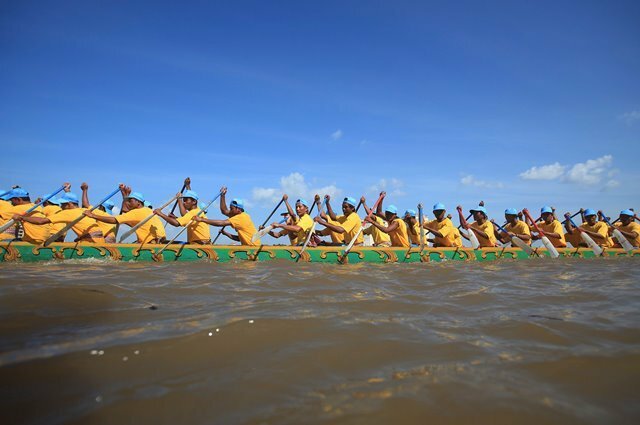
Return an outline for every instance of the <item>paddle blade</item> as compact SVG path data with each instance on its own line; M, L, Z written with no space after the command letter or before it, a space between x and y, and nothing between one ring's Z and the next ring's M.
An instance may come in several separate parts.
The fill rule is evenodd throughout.
M625 250L627 251L631 251L635 248L633 246L628 240L619 230L614 228L613 233L614 236Z
M9 228L15 224L15 220L11 219L9 221L0 227L0 233L2 233Z
M593 251L596 256L598 256L602 255L603 251L603 249L597 244L595 242L589 235L584 232L580 232L581 236L583 240Z
M273 229L273 227L274 226L270 225L259 231L252 236L251 241L253 244L256 240L260 239Z
M533 255L534 251L528 244L521 239L516 236L513 236L511 240L513 244L524 251L529 255Z
M468 233L469 239L471 243L473 249L477 249L481 246L480 245L479 241L474 231L470 229L467 229Z
M551 242L546 236L542 236L541 239L543 244L549 253L552 258L558 258L560 255L555 247Z

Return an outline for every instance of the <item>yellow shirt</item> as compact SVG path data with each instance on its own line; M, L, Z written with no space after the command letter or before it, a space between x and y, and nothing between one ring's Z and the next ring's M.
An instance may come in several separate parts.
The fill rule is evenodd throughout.
M614 225L618 230L626 232L636 232L637 235L635 239L630 238L625 236L634 247L640 247L640 224L634 221L632 221L628 226L624 226L619 222Z
M605 240L599 239L593 239L597 244L602 247L613 247L613 242L611 238L608 233L608 225L602 221L598 221L592 226L591 226L585 222L579 227L592 232L595 232L605 237Z
M492 223L488 219L481 225L476 222L474 222L469 226L475 228L484 232L488 235L488 238L482 237L476 233L476 235L480 244L480 247L495 247L497 241L495 236L494 227Z
M349 244L355 235L359 232L358 237L355 244L363 244L363 235L360 231L361 227L361 222L360 218L356 212L347 215L349 216L341 215L336 217L337 225L341 227L346 231L343 233L344 239L344 244Z
M567 246L567 245L562 225L559 221L554 219L549 225L544 222L537 222L537 227L545 233L556 233L562 237L559 239L547 237L554 247L558 247L563 248ZM530 226L530 230L534 230L536 229Z
M426 226L441 233L442 237L434 236L434 245L439 246L449 246L449 244L454 247L462 247L462 242L460 232L453 224L449 218L445 218L440 222L436 219L426 222Z
M412 226L406 222L405 222L407 230L408 236L413 244L420 244L420 226L418 222L416 220L416 223Z
M51 228L51 235L55 234L61 230L65 227L65 223L57 223L53 224L53 220L51 220L51 216L63 210L59 206L55 205L48 205L43 207L43 214L52 221Z
M166 234L165 230L158 216L154 216L154 217L135 231L136 235L138 239L138 243L145 243L155 239L165 238ZM145 207L129 210L128 212L115 216L114 217L119 224L126 224L132 227L139 223L147 217L152 214L152 209Z
M293 243L297 245L301 245L305 243L308 233L313 225L313 221L308 214L305 214L301 217L296 217L295 225L301 227L302 229L296 233L296 237Z
M109 236L116 237L117 229L117 225L115 225L108 223L97 221L97 224L100 228L105 238ZM92 211L94 215L106 217L111 217L111 215L105 211L103 211L98 208Z
M201 210L201 209L197 207L187 212L181 217L177 218L178 223L183 227L189 224L187 227L187 241L190 243L196 241L207 241L211 239L210 232L210 226L206 223L191 221L194 216L198 214ZM207 217L204 213L199 216L206 219Z
M373 225L370 225L369 227L363 230L363 234L369 234L372 236L375 246L379 246L381 244L386 242L390 242L391 240L388 234L382 231ZM380 225L387 226L386 222L378 216L372 215L372 216Z
M0 226L5 224L8 220L12 218L11 215L7 214L3 215L2 213L7 212L14 207L12 205L10 202L4 200L0 200ZM15 226L12 226L7 229L0 235L0 239L13 239L15 236Z
M401 218L397 218L392 221L398 224L395 230L388 232L391 240L392 246L399 247L409 247L410 245L408 236L406 223Z
M240 241L241 245L252 246L260 246L260 241L259 239L252 243L251 240L252 237L257 231L249 215L245 212L241 212L241 213L229 218L232 228L236 230L238 234Z
M85 217L77 223L71 228L78 237L94 234L92 238L87 238L87 241L91 239L96 242L103 242L103 236L99 236L102 232L95 219L87 217ZM80 207L79 208L65 209L60 211L48 218L54 226L59 224L66 225L84 215L82 213L88 209Z
M531 235L529 227L524 221L517 220L513 225L509 223L504 226L505 230L520 235L524 234L529 236ZM531 245L531 239L527 240L522 239L526 244Z
M330 233L328 233L331 239L332 243L337 244L343 244L344 242L344 234L332 231L328 229L325 229ZM327 221L328 223L336 226L340 226L339 222L331 219L331 218L327 216ZM325 234L324 231L323 234Z
M24 234L23 241L35 244L42 244L50 235L51 224L41 225L23 222ZM35 204L29 203L10 207L11 208L2 212L1 214L6 222L12 218L14 214L24 214L28 209L32 208ZM42 207L38 207L29 214L33 217L46 218L42 211Z

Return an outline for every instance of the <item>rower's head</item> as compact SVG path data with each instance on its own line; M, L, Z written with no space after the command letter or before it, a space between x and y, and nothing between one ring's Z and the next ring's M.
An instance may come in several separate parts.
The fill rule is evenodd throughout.
M413 224L415 222L416 218L416 211L412 209L406 209L403 216L404 221L409 224Z
M584 213L585 219L588 225L595 225L597 221L597 212L593 209L589 208L584 211Z
M472 209L470 211L473 215L475 221L484 222L488 217L486 209L484 206L479 206Z
M195 191L189 190L185 190L181 196L185 209L189 210L189 211L195 208L197 208L199 196L198 195Z
M18 187L11 190L5 197L11 202L13 206L19 205L26 204L31 202L29 193L23 189Z
M394 205L390 205L385 208L385 217L387 221L387 222L391 222L393 220L397 217L397 207Z
M143 195L139 192L132 192L127 196L126 200L128 203L129 209L136 209L144 207L145 199Z
M233 217L234 216L243 212L244 212L244 204L243 200L236 198L234 198L231 203L230 206L230 213Z
M113 209L115 205L111 200L108 200L99 206L100 211L106 212L111 215L113 215Z
M60 206L60 198L51 197L50 198L51 194L44 194L46 195L42 195L41 199L45 199L49 198L47 201L43 202L42 206Z
M299 217L302 217L309 212L309 205L308 203L305 199L301 198L296 200L295 206L296 212Z
M507 222L512 224L516 222L517 222L518 217L518 213L516 209L514 208L509 208L505 210L505 218Z
M357 204L355 198L351 197L346 197L343 199L342 206L342 210L344 215L347 216L352 213L356 210L356 206Z
M541 216L545 223L548 224L552 223L554 219L553 213L553 209L549 206L543 206L541 209Z
M71 192L66 192L60 199L60 205L62 210L78 208L79 206L79 199L77 195Z
M630 209L625 209L620 212L619 219L622 224L626 226L627 225L631 223L634 219L634 211Z
M444 204L440 203L436 203L433 207L433 213L436 218L439 222L445 219L446 217L446 209Z

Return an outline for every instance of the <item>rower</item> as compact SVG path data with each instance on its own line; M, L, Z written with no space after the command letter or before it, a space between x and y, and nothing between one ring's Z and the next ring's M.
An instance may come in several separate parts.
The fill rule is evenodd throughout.
M96 221L102 232L104 237L105 243L116 243L117 225L112 225L112 224L99 221ZM113 215L112 211L115 205L111 200L107 200L96 209L92 210L96 215L109 217ZM88 195L89 185L84 181L80 186L82 191L82 204L83 208L90 209L92 208Z
M416 211L412 209L408 209L404 211L403 220L406 224L408 236L412 244L420 245L420 225L416 217Z
M323 241L318 238L318 244L323 245L340 246L345 244L345 234L331 230L328 226L327 228L315 231L316 236L329 236L332 242L328 243ZM329 216L325 215L324 220L328 223L334 226L340 226L339 222L334 220ZM318 208L321 207L319 198L315 200Z
M370 224L369 226L364 228L363 233L366 235L371 235L373 242L373 246L378 247L391 247L391 240L388 234L380 230L374 225ZM371 212L370 208L367 206L365 197L363 195L360 200L360 201L367 215L372 217L380 224L387 227L387 222L381 218L375 215L370 214Z
M45 201L42 205L43 214L48 218L61 211L62 211L61 207L60 198L52 197ZM50 229L51 235L55 234L61 230L65 227L65 223L62 222L58 223L52 224ZM45 194L40 198L36 199L35 203L38 203L42 199L48 198L52 194ZM65 236L67 236L63 234L54 242L64 242Z
M636 248L640 247L640 224L636 223L634 217L635 215L633 210L629 209L625 209L620 212L619 218L619 222L615 224L616 227L622 234L631 244L632 246ZM615 247L620 248L620 244L616 241Z
M469 225L476 235L481 248L486 247L495 247L497 242L493 224L488 220L487 209L483 206L477 206L469 211L473 214L474 222Z
M513 237L517 237L523 241L528 245L531 245L531 233L528 225L523 221L518 220L518 211L514 208L509 208L505 210L505 217L507 224L503 227L508 233L498 232L497 237L503 243L509 243Z
M297 199L295 205L295 214L288 201L288 195L284 193L283 199L287 209L289 217L288 223L280 223L274 222L272 225L273 228L280 228L284 230L278 233L271 231L268 234L275 238L278 238L286 234L294 236L292 243L294 245L303 245L307 238L309 232L313 226L313 221L309 215L309 203L304 199Z
M380 230L389 235L391 242L391 246L396 247L409 247L410 245L406 224L397 214L397 208L393 205L389 205L384 211L384 216L383 214L382 205L386 193L382 191L381 196L382 198L378 204L375 214L379 217L384 219L389 223L386 227L379 223L374 219L368 216L365 220Z
M67 192L59 199L60 203L61 211L48 217L21 217L22 221L40 225L46 225L51 224L55 225L60 224L66 225L76 220L81 217L86 209L79 206L80 202L78 196L71 192ZM75 223L72 228L77 237L73 242L105 243L102 231L95 220L87 217Z
M433 244L434 247L462 247L462 240L459 229L454 226L449 216L446 215L446 209L444 204L440 203L436 203L433 208L434 219L423 224L424 229L425 229L434 235Z
M608 233L608 225L603 221L597 221L597 212L593 209L589 208L584 210L584 221L579 227L594 240L595 243L602 247L613 247L613 242ZM565 237L567 242L571 243L572 247L585 247L588 245L582 241L579 231L575 230L570 220L565 220L565 227L567 231Z
M190 190L186 190L176 195L178 200L178 206L182 217L176 218L173 214L169 215L163 213L161 209L155 209L154 213L168 223L176 227L187 226L187 240L189 244L197 244L204 245L211 244L210 228L208 224L192 220L195 215L199 214L201 210L198 205L199 195L194 191ZM206 218L204 211L199 217Z
M5 223L13 218L17 223L22 222L23 218L46 219L41 207L36 208L27 216L22 215L36 204L31 202L29 193L25 190L21 188L14 188L7 194L6 198L11 202L12 206L0 213L0 215ZM35 244L41 244L49 237L51 225L44 222L42 226L26 220L23 224L24 235L15 239ZM13 239L15 235L6 234L8 238ZM3 239L6 236L2 235Z
M252 243L252 236L257 232L254 224L250 216L245 212L244 203L241 199L234 198L227 209L226 198L227 188L223 186L220 190L220 209L221 213L230 218L222 220L209 219L198 216L194 216L194 220L200 222L219 227L230 226L238 232L236 236L222 229L221 233L234 241L238 241L245 246L260 246L261 243L259 239Z
M132 192L130 187L120 184L120 188L123 198L121 213L116 216L109 216L99 215L94 212L86 211L85 215L98 221L111 224L124 224L133 227L145 219L153 213L151 209L144 206L145 199L141 192ZM148 243L166 243L166 232L159 217L153 216L148 222L136 229L137 243L143 244Z
M564 248L567 246L564 233L562 229L562 225L555 217L553 208L549 206L543 206L541 209L541 216L542 222L537 224L538 227L550 241L555 248ZM537 240L541 239L540 235L532 235L532 240ZM530 231L534 229L530 227Z
M357 234L358 236L353 245L363 245L363 236L361 230L361 222L360 218L356 212L356 200L351 197L344 197L342 204L342 209L343 215L336 215L331 206L329 194L325 196L327 212L321 211L320 215L313 218L317 223L326 227L320 234L325 234L327 230L339 234L343 236L343 243L348 245Z

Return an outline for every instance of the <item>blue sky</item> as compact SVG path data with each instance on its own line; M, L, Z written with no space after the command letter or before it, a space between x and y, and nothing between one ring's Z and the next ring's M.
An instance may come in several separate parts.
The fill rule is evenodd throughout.
M209 199L223 183L232 195L247 199L254 221L261 222L284 189L293 197L325 190L338 196L366 194L374 202L377 190L387 189L389 201L402 209L443 201L452 213L458 202L467 208L484 199L491 215L500 216L505 207L538 209L548 203L563 211L585 207L602 208L614 215L620 208L640 207L638 159L640 143L640 3L631 1L451 2L188 2L5 2L0 8L0 118L0 145L4 154L0 189L18 183L35 194L47 192L69 179L77 190L82 180L90 183L92 199L100 198L123 180L157 205L180 189L183 177L191 176L194 189Z

